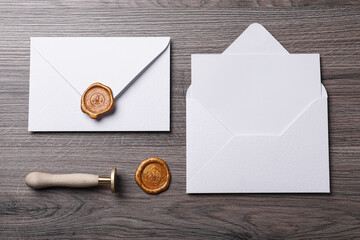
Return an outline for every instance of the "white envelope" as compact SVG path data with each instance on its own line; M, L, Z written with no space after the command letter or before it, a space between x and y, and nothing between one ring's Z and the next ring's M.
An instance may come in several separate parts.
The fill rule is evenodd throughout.
M100 38L92 37L90 38L31 38L30 85L28 131L170 131L170 37L118 37ZM81 111L81 94L94 82L99 82L108 86L112 89L115 102L113 111L99 119L92 119L86 114Z
M320 67L318 55L290 54L259 24L251 24L240 36L222 55L192 55L192 83L187 92L187 128L186 193L291 193L330 192L329 168L327 94L325 89L320 83ZM274 98L268 97L262 102L252 95L268 94L262 86L256 85L257 77L264 77L271 83L261 82L267 84L269 91L278 93ZM282 80L289 75L289 81L297 79L296 85ZM267 112L263 116L252 108ZM303 101L298 101L292 95L300 97ZM304 70L293 65L298 63ZM290 96L288 101L280 98ZM218 74L223 69L223 78ZM308 91L305 86L311 86ZM296 110L291 110L293 104ZM278 75L280 79L274 79Z

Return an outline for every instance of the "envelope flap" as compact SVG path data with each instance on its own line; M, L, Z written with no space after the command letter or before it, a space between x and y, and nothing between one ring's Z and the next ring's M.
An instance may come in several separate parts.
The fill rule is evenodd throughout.
M222 53L225 54L260 54L264 55L265 54L290 54L270 33L261 25L257 23L253 23Z
M245 30L222 54L227 55L255 55L278 54L290 54L261 24L257 23L252 23L254 24L249 25ZM192 97L192 90L191 84L187 91L186 97Z
M46 60L50 67L54 68L58 73L66 81L81 95L89 85L96 82L100 82L108 86L112 89L114 97L122 91L140 74L167 49L170 41L170 37L138 37L134 38L118 37L107 37L101 38L94 37L90 38L31 38L31 46L40 56Z

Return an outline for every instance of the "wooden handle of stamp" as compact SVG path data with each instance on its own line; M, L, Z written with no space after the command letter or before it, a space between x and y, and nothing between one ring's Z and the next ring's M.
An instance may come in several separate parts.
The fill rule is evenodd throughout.
M30 187L34 189L39 189L49 187L77 187L75 188L84 187L93 187L98 185L99 181L99 176L91 174L51 174L39 172L32 172L26 176L25 183Z

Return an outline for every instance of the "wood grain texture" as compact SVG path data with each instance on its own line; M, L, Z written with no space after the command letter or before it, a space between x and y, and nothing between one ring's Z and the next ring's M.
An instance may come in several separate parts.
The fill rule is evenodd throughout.
M0 239L62 239L66 238L87 239L260 239L355 239L360 237L360 18L360 1L290 0L258 1L254 0L240 1L221 0L215 1L186 0L86 1L0 1ZM329 94L329 118L331 173L331 194L244 194L222 195L185 195L185 118L185 94L190 82L190 53L220 53L252 22L260 22L292 53L321 53L322 80ZM32 134L27 132L29 65L29 36L172 36L171 69L171 133L42 133ZM107 187L86 189L51 189L35 191L25 186L24 177L31 171L58 173L80 172L107 175L113 166L118 167L120 176L120 193L112 195ZM134 172L141 161L152 156L160 157L168 163L172 176L171 184L167 191L155 196L145 194L134 182Z

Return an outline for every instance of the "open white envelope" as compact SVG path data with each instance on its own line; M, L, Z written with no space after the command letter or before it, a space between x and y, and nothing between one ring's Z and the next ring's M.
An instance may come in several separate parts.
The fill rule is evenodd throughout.
M251 24L222 55L192 55L192 84L187 91L187 157L186 168L187 172L186 189L187 193L305 193L315 192L330 193L329 170L327 92L320 82L320 63L318 54L289 54L269 32L259 24Z
M29 105L29 118L28 131L170 131L170 37L108 37L101 38L91 37L89 38L31 38L30 90ZM99 119L92 119L86 114L81 111L81 96L86 89L95 82L99 82L111 88L115 100L114 109L103 117Z

